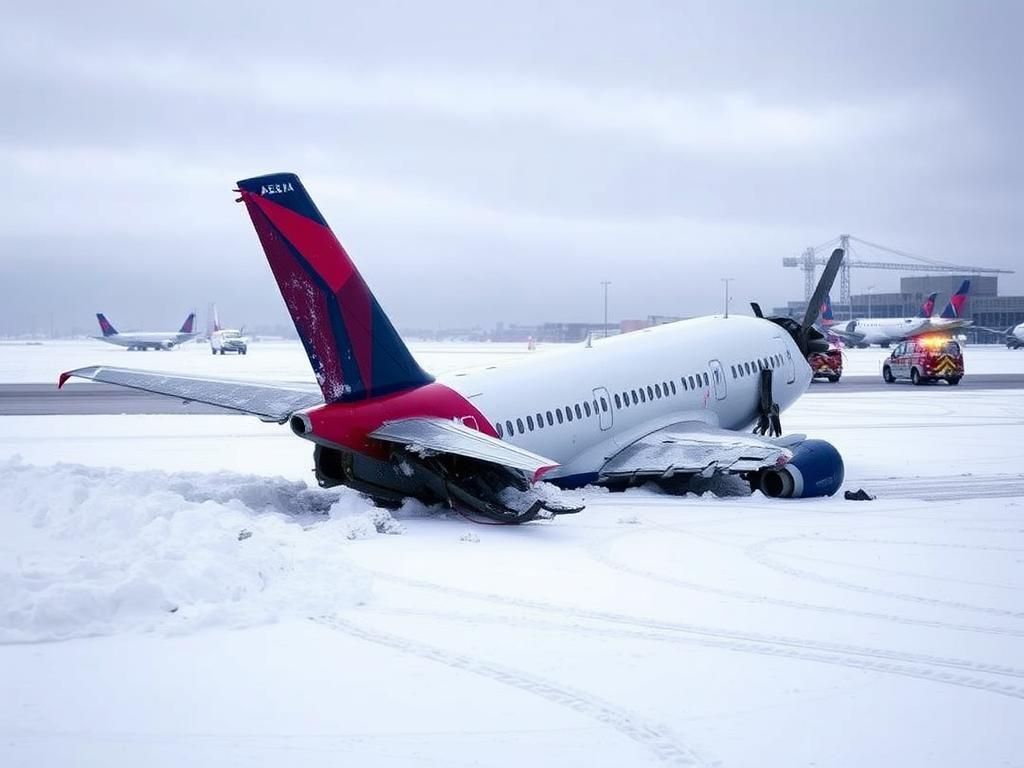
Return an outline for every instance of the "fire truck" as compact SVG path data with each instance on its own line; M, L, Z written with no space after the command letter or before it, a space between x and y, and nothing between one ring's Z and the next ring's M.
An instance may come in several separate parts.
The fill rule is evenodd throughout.
M909 379L912 384L919 385L944 379L951 386L958 385L964 374L964 366L962 348L959 342L945 336L922 336L902 341L884 361L882 375L886 383L893 383L900 379Z

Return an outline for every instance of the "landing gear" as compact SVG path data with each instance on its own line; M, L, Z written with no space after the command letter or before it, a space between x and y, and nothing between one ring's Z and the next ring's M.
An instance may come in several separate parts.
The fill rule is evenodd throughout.
M758 422L754 429L754 434L765 435L772 437L782 436L779 405L774 402L772 391L773 370L766 368L761 370L759 380L759 409Z

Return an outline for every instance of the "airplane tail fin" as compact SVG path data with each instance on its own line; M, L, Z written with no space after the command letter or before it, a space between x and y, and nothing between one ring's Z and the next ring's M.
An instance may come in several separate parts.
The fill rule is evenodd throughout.
M952 295L941 315L945 319L955 319L960 318L970 290L971 281L968 279L962 282L956 293Z
M238 181L238 190L253 223L325 399L327 403L365 399L427 384L433 380L417 363L296 175L285 172Z
M188 334L193 333L195 318L195 310L189 314L179 330L179 333Z
M108 321L103 313L97 313L96 317L99 323L103 336L107 337L119 334L109 321Z
M918 315L919 318L928 318L932 317L934 310L936 298L938 294L936 291L927 296L920 309Z
M821 308L820 316L824 325L831 325L834 321L834 317L830 294L827 294Z

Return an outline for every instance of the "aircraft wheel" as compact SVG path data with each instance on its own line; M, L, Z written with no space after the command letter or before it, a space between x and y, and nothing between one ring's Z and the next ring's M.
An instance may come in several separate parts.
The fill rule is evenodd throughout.
M883 378L885 382L891 384L895 382L895 378L893 375L889 366L885 366L883 369Z
M920 376L918 371L916 368L912 368L910 376L911 383L916 386L922 385L923 381Z

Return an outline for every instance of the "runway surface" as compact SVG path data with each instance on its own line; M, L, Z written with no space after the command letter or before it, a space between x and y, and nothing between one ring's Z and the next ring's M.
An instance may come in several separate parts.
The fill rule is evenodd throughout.
M96 383L70 384L59 390L51 383L0 383L0 415L102 415L125 414L231 414L236 412L195 402L186 404L178 400L131 389ZM813 382L808 392L854 393L878 391L912 394L920 390L906 382L888 385L877 376L847 376L836 384L820 381ZM982 374L965 377L956 390L993 390L1024 389L1024 374ZM950 388L944 382L925 386L921 389L943 389Z

